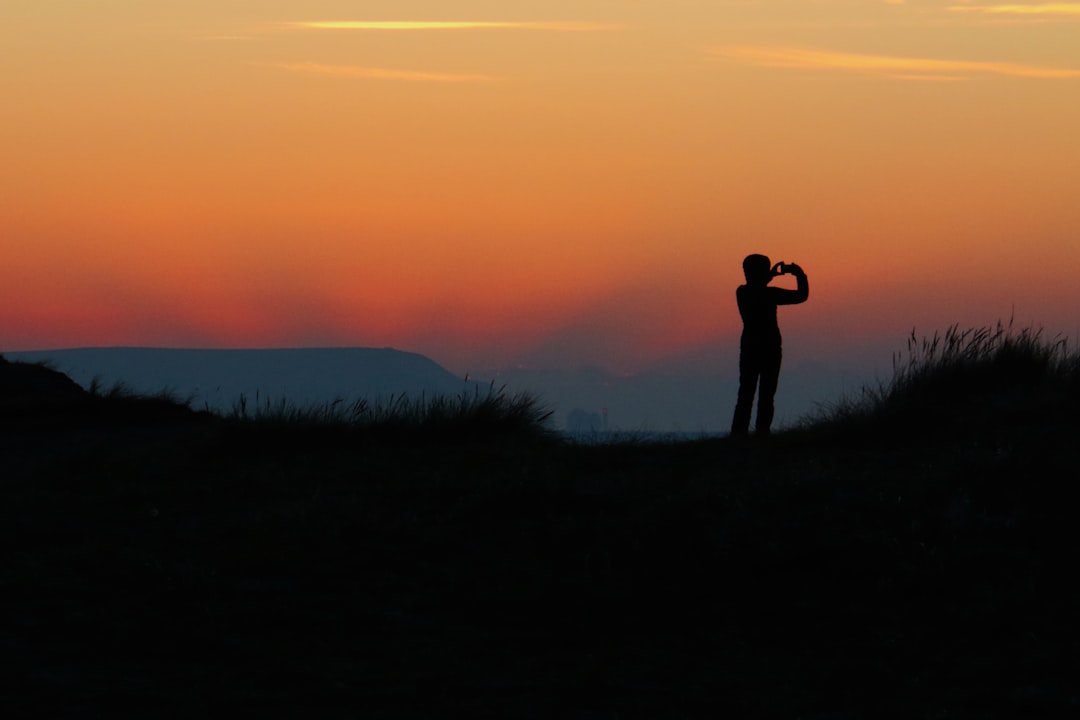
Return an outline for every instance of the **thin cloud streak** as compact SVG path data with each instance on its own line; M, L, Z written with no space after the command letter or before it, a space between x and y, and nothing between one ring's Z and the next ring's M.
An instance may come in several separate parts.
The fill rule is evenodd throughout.
M286 27L298 29L328 30L385 31L465 30L486 30L491 29L536 30L575 32L605 31L619 29L618 25L565 22L521 22L499 21L307 21L282 23Z
M293 72L336 77L417 82L463 84L470 83L486 83L497 82L496 78L482 75L438 73L428 72L397 70L384 68L330 65L307 62L308 63L279 63L272 66Z
M946 60L869 55L788 47L764 46L730 46L709 50L711 55L766 67L801 69L835 70L879 74L902 79L957 80L957 74L986 74L1024 78L1057 79L1080 78L1080 69L1056 68L1010 63Z
M1043 3L1045 4L1022 5L1015 4L1003 5L963 5L951 6L947 9L952 12L961 13L996 15L1049 16L1075 16L1080 17L1080 3Z
M934 75L906 74L898 73L896 74L888 74L888 77L899 80L926 82L950 83L957 82L963 82L970 79L964 76L948 75Z

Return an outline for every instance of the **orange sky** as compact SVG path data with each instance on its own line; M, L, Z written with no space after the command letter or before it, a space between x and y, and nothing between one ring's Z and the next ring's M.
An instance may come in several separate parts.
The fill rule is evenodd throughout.
M565 0L479 1L190 0L168 8L141 0L5 0L0 9L0 351L100 345L201 346L392 346L427 354L456 372L508 363L590 363L632 371L699 348L731 343L739 328L733 297L743 255L758 251L805 266L813 288L809 305L785 311L781 326L805 357L830 357L869 343L900 350L909 331L991 323L1010 317L1075 337L1080 327L1080 3L806 0Z

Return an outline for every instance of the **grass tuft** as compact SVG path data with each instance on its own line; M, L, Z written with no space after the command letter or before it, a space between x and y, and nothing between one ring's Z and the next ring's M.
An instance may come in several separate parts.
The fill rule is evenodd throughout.
M470 435L515 434L545 437L551 434L549 423L552 413L537 396L525 392L511 393L493 383L484 391L477 387L454 396L443 395L411 397L405 393L390 395L387 399L372 401L365 398L350 402L339 398L323 404L299 406L284 400L275 401L257 394L253 404L242 394L225 419L241 425L332 431L358 431L408 439L417 435Z
M821 407L818 413L804 420L800 429L835 430L859 433L886 431L906 434L977 429L988 423L999 423L1005 416L1035 425L1056 421L1071 398L1076 401L1080 387L1080 355L1062 337L1047 339L1040 328L1014 329L1012 323L998 322L995 326L963 329L954 324L944 332L921 338L913 331L907 342L907 353L894 355L892 380L863 387L854 395Z

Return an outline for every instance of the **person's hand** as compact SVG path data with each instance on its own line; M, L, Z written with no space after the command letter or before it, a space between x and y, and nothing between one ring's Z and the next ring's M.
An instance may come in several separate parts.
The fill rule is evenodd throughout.
M805 276L805 273L801 267L797 264L793 263L790 263L786 265L789 272L797 276Z

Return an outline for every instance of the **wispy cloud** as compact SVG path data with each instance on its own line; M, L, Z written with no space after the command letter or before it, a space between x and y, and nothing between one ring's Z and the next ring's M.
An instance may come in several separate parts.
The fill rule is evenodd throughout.
M1069 16L1080 17L1080 3L1038 3L1036 4L967 5L955 5L948 8L950 12L991 15L1022 16L1036 16L1040 17L1049 16Z
M1013 63L931 59L874 55L774 46L729 46L709 50L711 55L766 67L847 71L884 75L899 79L940 80L959 80L975 74L985 74L1025 78L1061 79L1080 78L1080 69L1059 68Z
M568 22L522 22L500 21L354 21L329 20L280 23L283 26L296 29L324 30L389 31L462 30L490 30L494 29L527 30L539 30L573 32L601 31L618 29L618 25Z
M888 77L899 80L907 80L923 82L951 83L956 82L963 82L969 79L968 77L959 75L927 74L906 73L890 73Z
M440 73L389 69L385 68L354 66L328 65L309 62L303 63L278 63L273 66L293 72L336 77L435 83L481 83L496 82L495 78L486 75Z

